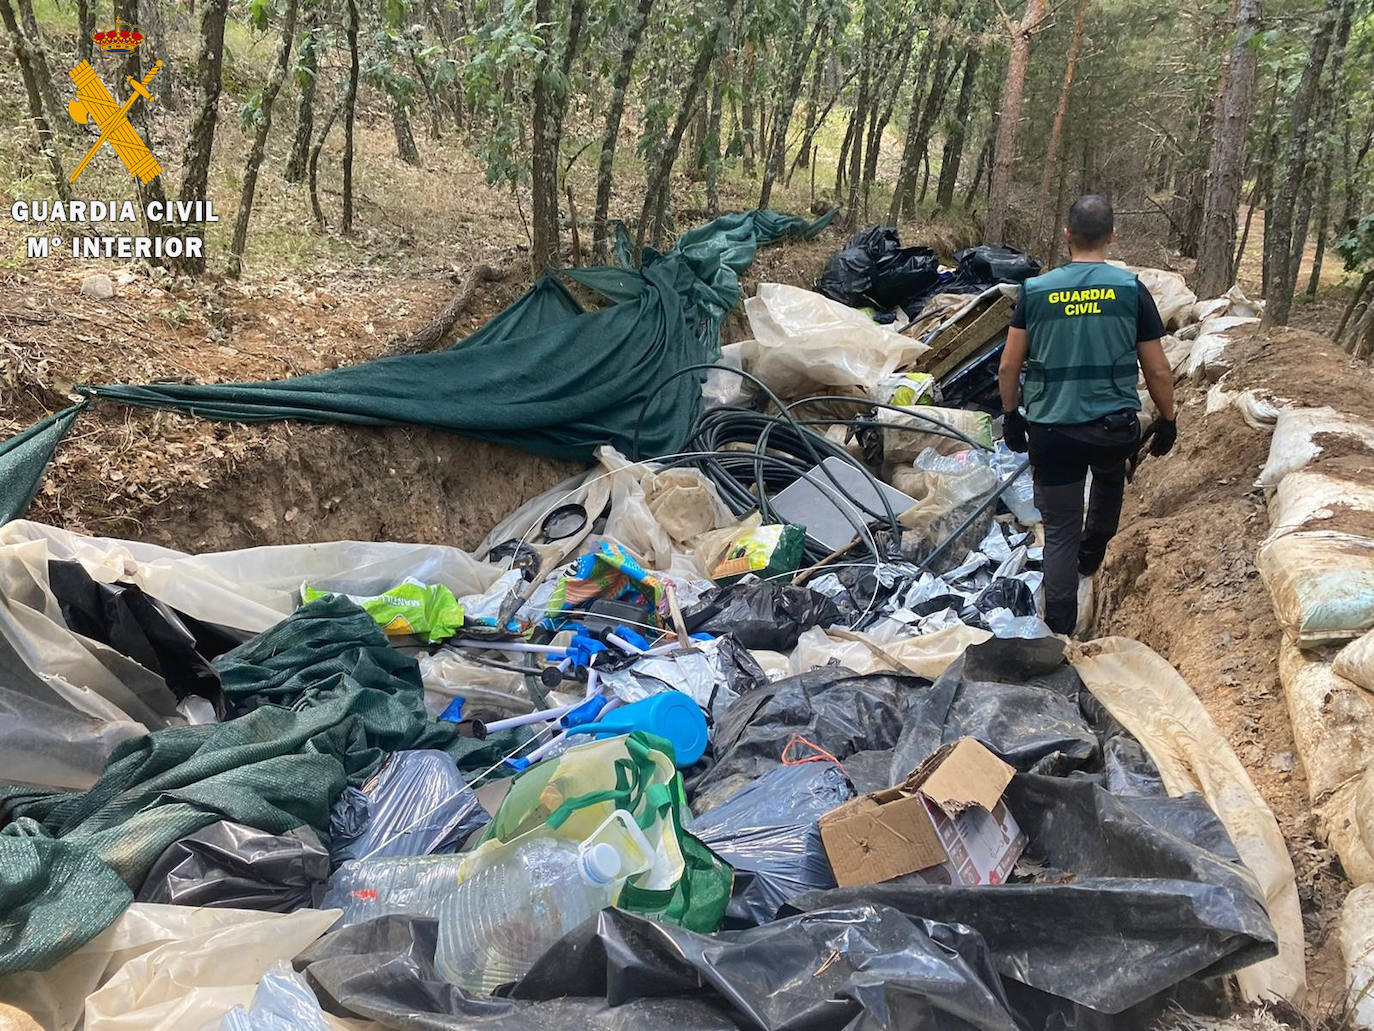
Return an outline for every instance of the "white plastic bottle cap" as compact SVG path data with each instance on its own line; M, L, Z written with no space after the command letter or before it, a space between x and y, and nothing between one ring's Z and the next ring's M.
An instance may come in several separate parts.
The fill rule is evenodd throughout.
M610 884L617 878L621 870L621 860L619 854L614 847L607 843L602 842L589 846L582 851L581 857L584 876L591 882L601 884Z

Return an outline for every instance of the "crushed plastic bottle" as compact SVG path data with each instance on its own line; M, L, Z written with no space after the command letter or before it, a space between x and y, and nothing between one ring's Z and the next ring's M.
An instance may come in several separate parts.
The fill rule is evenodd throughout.
M334 875L321 904L322 908L342 909L341 925L356 924L389 914L433 916L437 911L441 900L454 889L461 876L462 857L455 855L409 856L354 860L342 864Z
M472 993L483 995L524 975L541 955L562 936L611 903L624 873L620 852L605 841L578 846L556 838L536 838L517 845L451 891L440 905L435 967L442 978Z

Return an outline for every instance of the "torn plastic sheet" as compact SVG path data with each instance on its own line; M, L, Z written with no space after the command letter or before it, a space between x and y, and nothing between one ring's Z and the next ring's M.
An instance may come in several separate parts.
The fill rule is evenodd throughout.
M426 1031L491 1029L495 1031L564 1031L571 1027L610 1031L674 1028L683 1031L795 1031L851 1028L866 1031L904 1031L914 1028L1014 1031L1018 1025L979 936L970 930L907 917L889 908L862 905L785 919L758 928L707 936L656 923L617 909L606 909L556 944L512 990L510 998L475 999L440 981L433 969L434 921L391 917L344 929L324 938L295 960L329 1010L373 1019L386 1028Z
M634 702L666 690L676 690L687 694L715 720L741 694L767 682L765 674L751 654L729 634L706 642L695 642L690 649L640 659L625 669L601 674L600 684L625 702Z
M877 885L812 893L792 901L784 910L821 911L862 904L893 907L911 915L975 928L985 937L998 970L1007 979L1103 1013L1119 1013L1170 990L1185 979L1221 976L1276 953L1275 934L1252 874L1243 866L1221 824L1197 794L1178 798L1114 795L1090 778L1017 774L1003 797L1030 840L1020 865L1038 860L1038 881L979 887L928 885L916 875Z
M773 769L694 821L693 832L735 870L735 886L726 916L726 927L758 926L774 919L783 902L811 890L836 886L817 826L818 818L856 795L841 769L827 761L810 761Z
M284 962L278 962L261 977L249 1008L237 1005L226 1014L219 1026L219 1031L331 1031L331 1025L307 983Z
M217 714L222 716L224 707L218 678L208 661L212 657L199 654L196 636L175 611L145 594L137 585L97 583L78 562L52 560L48 567L49 586L60 607L63 621L74 632L111 647L164 679L167 685L180 700L191 693L209 699Z
M1064 642L1053 637L1030 641L997 639L972 647L925 691L907 696L902 731L892 755L891 783L897 783L942 745L966 736L976 738L1021 771L1065 772L1100 760L1099 741L1080 710L1080 697L1086 694L1076 673L1063 660Z
M488 814L447 753L436 750L413 750L392 753L361 791L347 786L331 810L331 855L335 864L350 860L422 855L455 851L473 833L491 820Z
M828 626L840 621L841 615L825 597L806 588L779 581L763 581L748 577L741 581L707 594L700 602L683 613L688 632L716 635L732 634L745 648L790 651L801 633L813 626Z
M894 674L860 675L842 667L826 666L756 689L737 700L717 722L710 752L711 766L688 782L695 812L702 814L781 763L783 750L794 735L800 735L842 762L859 751L892 749L901 734L908 700L930 682L917 676Z
M172 843L154 863L136 896L139 902L282 912L289 912L318 903L330 874L330 858L313 830L305 826L280 834L273 834L224 819Z

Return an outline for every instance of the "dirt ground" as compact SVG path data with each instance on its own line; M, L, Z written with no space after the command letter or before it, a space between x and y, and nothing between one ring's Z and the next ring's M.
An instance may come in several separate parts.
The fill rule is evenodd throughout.
M1271 806L1285 835L1296 870L1306 932L1311 1015L1334 1007L1343 991L1343 968L1335 933L1338 909L1349 887L1333 852L1315 839L1306 782L1296 757L1286 704L1278 676L1279 629L1268 593L1254 565L1256 549L1269 530L1264 495L1253 483L1268 454L1270 433L1251 429L1231 407L1211 416L1204 415L1205 384L1181 389L1180 438L1175 452L1166 458L1145 458L1128 490L1121 529L1097 578L1097 633L1130 635L1152 647L1176 667L1205 704ZM1346 412L1374 415L1374 385L1327 338L1299 330L1284 329L1236 336L1228 354L1236 365L1224 385L1261 387L1305 405L1331 404Z

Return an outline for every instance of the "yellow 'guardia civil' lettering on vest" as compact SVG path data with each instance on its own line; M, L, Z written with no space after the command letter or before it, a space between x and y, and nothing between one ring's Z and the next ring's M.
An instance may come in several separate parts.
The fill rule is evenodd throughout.
M1116 300L1114 288L1091 288L1082 290L1051 292L1046 300L1051 304L1064 303L1064 314L1071 316L1102 313L1100 305L1096 302L1104 300Z

